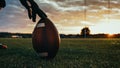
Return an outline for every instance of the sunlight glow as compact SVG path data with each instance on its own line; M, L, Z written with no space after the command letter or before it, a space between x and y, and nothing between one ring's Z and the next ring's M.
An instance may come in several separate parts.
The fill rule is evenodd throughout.
M96 26L92 26L90 27L92 32L93 33L97 34L95 33L101 33L114 34L115 34L120 32L119 28L120 28L119 24L120 26L120 20L113 19L109 20L109 23L106 19L102 19L99 23L99 24L94 25Z
M114 34L108 34L107 37L110 38L114 37Z

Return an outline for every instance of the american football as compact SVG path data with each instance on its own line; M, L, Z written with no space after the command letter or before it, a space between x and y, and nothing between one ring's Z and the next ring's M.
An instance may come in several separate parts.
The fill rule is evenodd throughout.
M47 18L43 18L45 19L42 19L39 21L34 29L32 38L33 46L34 50L43 58L50 59L55 57L57 53L59 48L60 38L57 30L53 23Z

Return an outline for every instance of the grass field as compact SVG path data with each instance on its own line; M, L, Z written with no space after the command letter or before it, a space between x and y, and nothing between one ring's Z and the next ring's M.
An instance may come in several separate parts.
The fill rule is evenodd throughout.
M86 39L62 39L61 42L60 48L58 53L56 57L52 60L47 60L39 58L36 54L32 47L31 39L17 39L5 38L7 39L0 38L0 42L3 43L7 44L8 48L9 49L3 50L1 48L0 53L0 68L120 68L120 39Z

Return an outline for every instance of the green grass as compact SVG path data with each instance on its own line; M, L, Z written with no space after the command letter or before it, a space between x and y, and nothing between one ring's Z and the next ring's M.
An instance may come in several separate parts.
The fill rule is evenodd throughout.
M39 58L36 54L32 47L32 44L31 39L20 39L2 38L1 37L0 42L3 43L7 44L8 48L9 49L3 50L1 48L0 53L0 68L119 68L120 66L120 39L110 39L112 38L106 39L101 38L99 39L66 39L62 39L61 42L59 51L56 57L52 60L47 60Z

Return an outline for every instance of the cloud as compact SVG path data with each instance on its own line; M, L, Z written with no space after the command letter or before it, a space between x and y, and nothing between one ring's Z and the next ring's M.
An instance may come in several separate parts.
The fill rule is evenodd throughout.
M112 0L111 2L110 9L108 9L108 1L106 0L87 0L86 4L85 6L84 0L35 0L39 6L48 16L53 22L56 26L57 24L57 27L61 32L63 29L67 30L66 31L70 29L68 28L75 29L73 28L78 27L89 26L94 25L100 23L99 21L102 19L106 19L104 18L107 17L108 13L108 10L112 11L110 13L111 16L110 17L114 19L120 19L120 5L120 0ZM7 6L3 9L0 12L0 31L14 31L16 29L20 31L27 32L32 32L32 30L34 27L34 26L36 23L33 24L31 20L29 20L27 14L27 10L20 4L19 0L6 0L7 4ZM86 11L86 20L85 19L85 9ZM37 20L39 20L39 17L37 17ZM83 22L86 21L88 21L87 22ZM8 28L10 29L5 29ZM61 29L62 27L62 30Z
M13 30L10 28L16 29L14 28L18 29L16 28L20 29L19 28L25 29L23 28L26 27L27 23L26 24L27 21L25 19L28 19L26 10L25 10L21 4L20 4L19 0L11 0L13 1L6 0L7 4L5 8L0 11L0 29L8 30L6 28ZM31 21L28 21L28 23L29 22Z
M61 1L63 0L57 1L59 0L55 1L57 0L38 0L40 1L36 1L43 5L43 4L46 5L50 5L45 7L47 7L51 6L55 9L53 10L66 11L79 11L83 9L83 8L84 7L80 6L81 0L76 0L72 1L74 0L68 0L70 1L65 0Z

